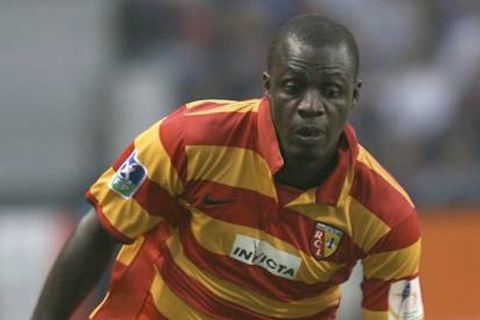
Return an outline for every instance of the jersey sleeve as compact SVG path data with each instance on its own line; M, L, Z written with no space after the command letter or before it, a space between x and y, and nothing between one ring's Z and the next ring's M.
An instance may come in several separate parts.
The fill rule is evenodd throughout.
M175 199L183 192L184 185L176 161L172 157L184 153L182 141L181 125L177 116L170 116L161 120L135 138L132 144L128 146L110 168L106 170L90 188L86 195L87 200L94 205L98 216L102 224L113 237L124 243L129 243L150 230L162 221L176 220L181 211Z
M364 279L362 284L363 298L362 304L363 310L363 320L388 320L392 319L409 320L419 320L424 319L424 311L419 276L419 266L421 247L421 243L419 223L416 212L412 212L396 225L384 236L380 239L362 261L364 272Z

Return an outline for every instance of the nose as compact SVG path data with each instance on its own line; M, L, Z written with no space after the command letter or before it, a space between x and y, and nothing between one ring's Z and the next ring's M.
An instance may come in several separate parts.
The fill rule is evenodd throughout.
M325 109L324 102L322 98L320 93L315 90L307 90L304 94L302 99L298 106L297 111L299 115L306 118L311 117L320 116L325 113Z

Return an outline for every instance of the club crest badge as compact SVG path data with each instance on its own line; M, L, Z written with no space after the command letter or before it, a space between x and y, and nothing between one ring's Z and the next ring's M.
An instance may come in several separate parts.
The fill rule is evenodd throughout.
M343 237L344 232L339 229L323 223L317 222L315 225L311 239L311 243L310 243L312 255L318 260L326 258L330 256L335 253L339 246Z
M140 186L145 179L147 175L147 171L145 167L140 163L137 157L136 151L134 151L120 167L115 174L112 179L110 184L110 188L124 198L127 199L131 198Z

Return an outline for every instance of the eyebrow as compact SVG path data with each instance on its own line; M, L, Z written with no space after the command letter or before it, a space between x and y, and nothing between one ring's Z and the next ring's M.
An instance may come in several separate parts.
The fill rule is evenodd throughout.
M289 64L286 65L286 70L291 72L300 74L304 74L308 73L305 67L301 65L298 65L289 63Z
M319 71L329 76L338 78L343 82L347 82L348 78L348 72L339 70L330 70L333 68L318 67L317 67L313 69L318 72ZM309 72L307 72L306 68L300 65L296 65L288 64L286 67L286 72L290 72L297 75L303 76L307 76ZM335 66L334 68L337 69Z
M348 70L345 70L336 66L328 66L330 67L322 66L316 66L314 67L315 71L320 72L333 76L338 76L344 78L350 73Z

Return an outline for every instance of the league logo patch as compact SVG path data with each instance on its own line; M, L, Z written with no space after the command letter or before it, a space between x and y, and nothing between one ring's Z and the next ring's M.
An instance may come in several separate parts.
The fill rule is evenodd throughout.
M145 167L140 163L137 157L136 151L134 151L128 158L120 167L113 177L110 184L110 188L124 198L129 199L137 190L145 179L147 175L147 171Z
M424 317L424 312L419 279L417 277L410 280L402 280L392 283L389 290L389 320L401 319L410 320L422 320Z
M313 256L317 259L323 259L328 257L334 253L338 248L342 239L344 232L339 229L323 223L317 222L314 229L313 234L311 238L311 251Z

